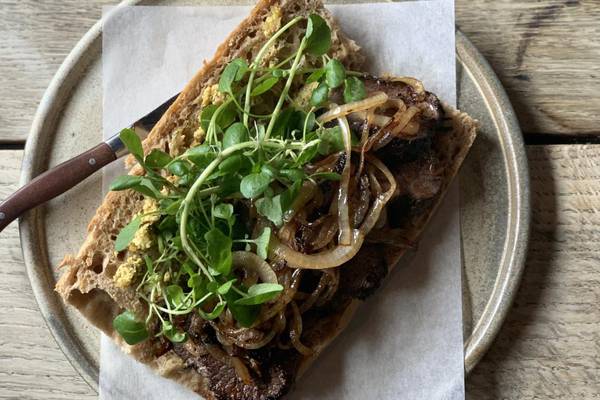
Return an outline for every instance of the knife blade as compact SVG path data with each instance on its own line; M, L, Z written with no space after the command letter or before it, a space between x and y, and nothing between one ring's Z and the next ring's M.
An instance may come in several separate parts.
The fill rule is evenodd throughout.
M0 233L14 220L25 212L46 202L69 190L100 169L128 153L126 148L120 138L118 132L107 140L73 158L66 161L39 175L19 189L0 204ZM130 126L143 138L152 129L175 100L179 94L177 94L135 122Z

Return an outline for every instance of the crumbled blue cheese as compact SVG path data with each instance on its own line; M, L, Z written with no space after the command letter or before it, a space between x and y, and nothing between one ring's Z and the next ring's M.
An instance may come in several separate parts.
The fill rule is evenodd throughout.
M152 224L160 219L160 214L159 210L158 203L155 199L151 198L145 198L143 203L142 214L143 214L142 219L142 224Z
M113 278L114 283L117 287L124 288L131 286L134 281L137 274L142 264L142 258L137 255L132 255L123 263L119 266Z
M153 242L153 238L149 228L151 226L147 224L143 224L136 232L133 239L129 245L128 249L132 252L135 252L148 249L152 246Z

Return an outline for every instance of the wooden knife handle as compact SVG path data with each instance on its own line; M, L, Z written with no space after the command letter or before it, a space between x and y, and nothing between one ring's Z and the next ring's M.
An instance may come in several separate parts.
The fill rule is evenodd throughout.
M67 191L95 172L116 159L114 152L106 143L102 143L97 146L83 153L76 157L62 163L38 176L17 191L0 204L0 232L11 222L25 212Z

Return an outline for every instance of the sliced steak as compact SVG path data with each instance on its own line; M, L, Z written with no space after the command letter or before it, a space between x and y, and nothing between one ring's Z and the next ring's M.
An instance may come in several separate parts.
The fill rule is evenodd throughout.
M380 287L383 280L388 272L388 268L384 258L384 253L382 248L378 245L364 244L356 256L340 267L340 279L338 291L340 295L363 300L370 296Z
M239 349L238 354L248 364L252 365L252 368L248 368L252 376L252 384L244 383L238 376L234 368L214 357L207 350L205 345L215 345L216 341L212 327L198 316L194 314L188 318L186 328L189 338L185 343L174 344L174 351L184 360L186 367L193 368L208 380L210 389L217 400L272 400L279 399L289 391L295 379L298 363L300 358L296 350L283 350L270 346L255 350L247 350Z

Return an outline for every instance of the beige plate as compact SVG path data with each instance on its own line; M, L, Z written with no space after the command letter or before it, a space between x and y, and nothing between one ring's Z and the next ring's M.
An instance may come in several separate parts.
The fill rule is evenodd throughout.
M457 32L456 42L458 65L458 107L481 122L482 128L461 172L461 220L464 266L463 279L465 356L465 368L469 372L482 357L496 335L508 311L519 284L523 268L529 229L529 184L525 153L520 130L511 105L499 81L483 57L461 32ZM71 191L24 216L19 223L23 253L32 287L42 313L51 331L68 359L90 385L97 390L99 369L99 333L72 308L66 308L53 290L57 276L55 268L65 254L78 248L86 232L86 225L101 201L101 174L97 173ZM26 148L21 179L22 185L48 168L72 157L97 143L101 130L102 89L101 80L101 26L98 22L82 39L63 63L47 90L37 111ZM181 3L177 1L163 1L159 4Z

